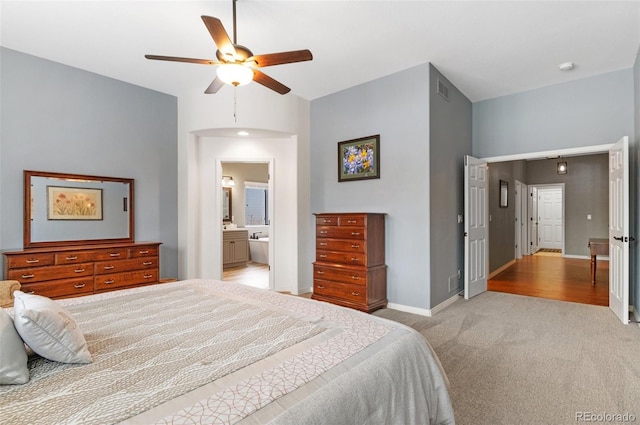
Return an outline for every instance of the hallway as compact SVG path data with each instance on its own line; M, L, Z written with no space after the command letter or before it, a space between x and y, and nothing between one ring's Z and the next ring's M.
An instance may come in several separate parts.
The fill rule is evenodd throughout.
M513 265L493 278L488 280L488 290L558 300L603 306L609 306L608 284L609 280L609 261L597 261L596 286L591 285L590 268L590 259L582 259L563 258L558 256L530 255L524 257Z

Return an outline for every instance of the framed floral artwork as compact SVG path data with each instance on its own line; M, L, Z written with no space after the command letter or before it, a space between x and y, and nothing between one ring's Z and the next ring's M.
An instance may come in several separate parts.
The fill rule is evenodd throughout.
M79 188L54 186L47 186L47 197L48 201L47 216L47 220L102 220L102 189Z
M380 135L374 135L366 137L344 141L338 143L338 182L355 180L372 179L380 178Z

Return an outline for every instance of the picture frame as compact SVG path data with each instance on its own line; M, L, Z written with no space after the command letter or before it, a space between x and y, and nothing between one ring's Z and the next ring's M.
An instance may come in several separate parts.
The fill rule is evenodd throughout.
M338 142L338 182L369 179L376 179L380 178L380 135L374 135L355 139Z
M55 186L47 186L47 220L103 220L102 195L102 189Z
M508 182L503 180L499 180L499 207L502 208L507 208L508 206Z

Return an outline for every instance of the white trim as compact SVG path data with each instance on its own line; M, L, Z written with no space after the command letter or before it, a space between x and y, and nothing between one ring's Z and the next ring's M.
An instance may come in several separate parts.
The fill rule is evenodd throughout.
M428 317L432 317L432 313L431 310L425 309L409 306L401 305L403 304L388 303L387 307L396 310L420 315Z
M300 295L310 293L314 292L313 291L313 286L309 286L311 287L301 288L293 288L295 289L290 292L294 295Z
M437 305L433 308L430 311L432 315L434 315L447 307L452 304L456 301L461 298L460 296L463 292L462 290L451 297Z
M514 259L509 262L505 264L489 274L488 279L492 279L494 277L498 274L505 270L516 263L516 259Z
M603 153L607 153L613 144L605 144L601 145L598 145L575 148L570 148L557 150L537 152L516 154L500 156L479 158L489 163L494 162L499 162L523 160L541 159L545 159L549 157L570 156Z

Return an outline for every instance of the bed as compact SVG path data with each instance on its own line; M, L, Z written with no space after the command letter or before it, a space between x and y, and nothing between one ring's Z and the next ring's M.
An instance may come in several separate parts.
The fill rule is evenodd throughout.
M307 299L214 280L187 280L57 301L72 314L84 337L93 362L85 364L55 362L33 354L29 359L30 381L21 385L0 385L0 418L6 424L107 424L278 424L454 424L454 417L447 389L447 381L436 356L420 334L403 325L357 311Z

